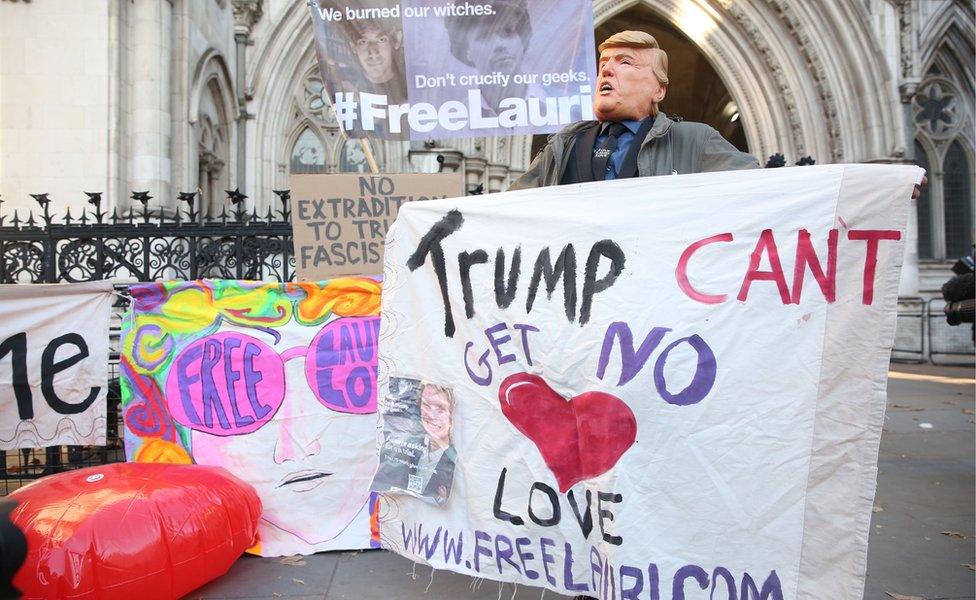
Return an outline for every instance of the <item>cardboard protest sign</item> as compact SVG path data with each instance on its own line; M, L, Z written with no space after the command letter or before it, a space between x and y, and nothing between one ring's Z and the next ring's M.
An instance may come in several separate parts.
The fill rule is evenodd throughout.
M460 172L439 174L400 174L368 175L346 174L324 175L291 175L292 219L297 273L300 280L315 281L346 275L380 275L383 268L384 239L400 208L404 203L463 195L463 176Z
M142 462L183 462L221 466L256 488L264 506L254 552L266 556L371 547L369 482L377 463L374 440L376 401L377 336L379 325L380 283L370 278L348 278L316 283L286 284L212 280L132 285L133 305L124 320L120 363L127 460Z
M380 411L396 410L394 383L406 377L450 389L454 400L449 444L455 451L452 491L442 505L402 492L382 493L379 501L381 544L416 561L468 574L603 598L780 598L854 600L862 596L889 356L895 331L897 290L912 188L923 176L916 166L833 165L620 180L504 193L465 206L451 199L406 206L388 238L381 332Z
M566 124L582 119L592 119L592 97L595 78L592 2L581 0L316 0L310 8L316 39L316 49L328 102L334 106L339 125L351 135L414 140L477 136L551 133Z
M104 445L106 433L109 322L113 297L111 281L71 284L0 285L0 450L67 445Z

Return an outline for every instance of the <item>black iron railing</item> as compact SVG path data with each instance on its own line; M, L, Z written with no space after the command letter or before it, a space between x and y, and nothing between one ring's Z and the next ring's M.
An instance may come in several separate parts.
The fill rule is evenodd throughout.
M195 193L180 193L175 209L150 209L151 196L145 192L133 192L134 209L120 214L117 210L107 213L101 210L101 193L88 193L90 207L73 215L70 209L59 216L52 215L48 194L31 195L39 206L24 213L15 210L6 215L0 200L0 283L74 282L119 278L142 281L173 279L223 278L288 281L294 277L294 260L287 190L274 190L278 207L261 212L245 209L246 197L235 190L227 193L232 206L222 208L219 214L194 210Z

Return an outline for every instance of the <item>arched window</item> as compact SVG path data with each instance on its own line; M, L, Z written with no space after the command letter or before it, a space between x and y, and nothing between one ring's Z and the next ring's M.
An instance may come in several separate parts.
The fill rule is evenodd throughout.
M943 163L943 196L945 220L945 235L946 257L951 260L970 253L973 241L972 186L972 173L967 155L957 139L950 145Z
M201 195L200 206L201 212L212 211L216 213L224 198L224 190L230 189L228 148L229 124L224 105L221 88L217 79L213 78L207 84L199 102L199 110L196 126L197 183Z
M368 163L366 153L363 145L361 141L357 139L348 139L345 143L343 147L339 162L340 171L344 172L361 173L365 173L370 171L370 167Z
M314 132L310 128L306 127L295 141L290 154L290 172L294 174L317 174L326 172L326 165L325 150L322 143Z
M931 186L926 186L921 189L921 194L917 202L918 242L918 255L920 259L934 259L932 230L933 226ZM920 167L931 173L928 157L924 147L916 140L914 144L914 161Z
M304 73L292 95L293 100L292 109L294 117L289 126L289 140L295 140L290 148L286 147L290 174L314 174L344 172L363 173L371 171L370 163L366 156L366 149L359 140L347 139L343 136L333 110L329 104L317 64L312 56L304 69ZM382 172L389 155L389 148L393 146L403 147L395 156L405 155L409 146L409 142L391 142L373 141L367 149Z
M918 255L921 260L944 261L955 261L958 257L968 253L973 240L973 147L972 128L974 109L972 83L959 77L963 70L952 52L943 46L933 57L911 103L912 118L915 126L915 162L927 170L928 186L923 189L917 206L919 231L918 238Z

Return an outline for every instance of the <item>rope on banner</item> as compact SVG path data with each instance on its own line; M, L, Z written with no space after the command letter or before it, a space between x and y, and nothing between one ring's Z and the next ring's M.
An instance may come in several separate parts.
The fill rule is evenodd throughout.
M111 293L120 298L122 298L130 302L132 301L132 296L119 290L118 288L113 288Z

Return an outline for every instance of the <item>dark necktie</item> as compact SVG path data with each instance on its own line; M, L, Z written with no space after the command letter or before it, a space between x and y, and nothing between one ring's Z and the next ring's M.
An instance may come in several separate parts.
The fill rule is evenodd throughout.
M621 123L614 122L609 125L607 137L599 147L594 152L592 163L592 172L594 181L603 181L606 177L606 173L609 169L610 159L618 144L618 137L626 130L626 126Z

